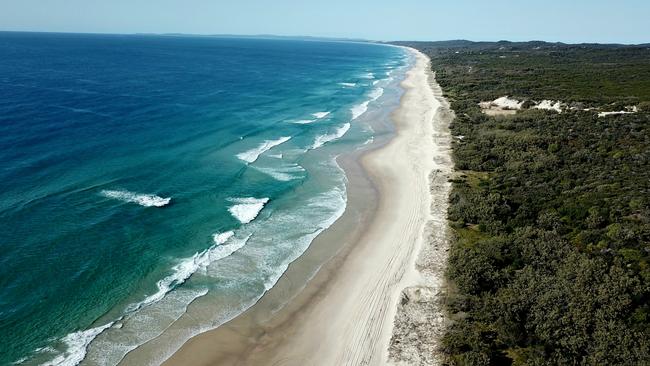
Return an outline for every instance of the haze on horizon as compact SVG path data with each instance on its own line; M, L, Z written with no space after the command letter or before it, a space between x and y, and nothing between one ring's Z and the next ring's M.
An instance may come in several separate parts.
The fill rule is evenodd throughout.
M593 0L525 2L510 0L477 1L473 0L444 1L428 0L403 0L399 2L384 0L339 0L319 1L277 0L272 3L260 0L242 0L235 2L196 0L184 2L169 0L144 0L136 2L125 0L102 1L92 0L52 0L45 2L38 0L3 1L0 17L0 30L7 31L79 32L86 33L176 33L199 34L236 34L245 35L266 34L296 36L339 37L378 40L438 40L461 39L494 41L503 39L515 41L538 40L574 43L590 42L607 43L648 43L650 39L647 17L650 12L650 2L639 0L621 0L614 4L605 0Z

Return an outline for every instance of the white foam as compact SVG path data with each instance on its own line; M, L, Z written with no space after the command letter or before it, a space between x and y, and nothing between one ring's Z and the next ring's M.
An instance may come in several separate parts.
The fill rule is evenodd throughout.
M283 158L283 154L281 153L279 154L269 154L268 156L272 158L281 159Z
M339 172L329 171L330 176L340 177L337 187L300 202L300 206L284 212L280 209L266 220L259 220L246 226L245 230L255 232L263 232L270 229L278 235L256 235L256 243L241 248L241 254L255 265L255 281L263 280L264 289L268 290L276 283L291 263L303 254L315 237L337 220L343 213L346 205L345 176L333 157L329 163ZM210 319L204 319L195 327L174 327L172 334L165 330L167 334L151 343L158 351L149 364L162 364L192 336L215 328L245 311L256 303L263 294L263 290L242 301L239 307L218 309L219 314L210 315ZM206 270L206 276L222 278L238 274L239 265L234 269L225 264L223 266L211 265ZM292 230L282 230L286 228L299 227L303 221L311 223L316 223L316 227L310 225L307 232L300 230L303 234L297 237ZM245 272L241 278L249 279L251 273ZM179 291L175 290L169 297ZM314 276L315 271L308 275ZM232 285L238 283L233 280ZM282 254L279 258L276 254Z
M299 257L309 246L315 237L328 228L337 220L341 217L345 210L347 203L347 195L344 188L334 187L333 189L317 196L311 199L307 206L312 212L332 212L327 218L319 223L319 228L314 232L302 237L301 243L297 245L296 249L287 259L283 264L274 268L268 268L269 276L264 283L266 291L270 290L278 281L281 276L285 273L288 268L289 264Z
M379 84L377 83L381 82L381 80L376 80L372 82L372 84L373 86Z
M172 274L157 282L158 291L141 302L133 304L126 308L127 313L138 314L136 311L161 300L171 291L183 283L199 270L207 268L210 264L229 256L245 246L252 234L248 234L245 238L233 239L234 231L230 231L222 233L214 233L213 238L214 244L209 248L190 257L183 259L173 268ZM42 364L48 366L76 366L85 359L90 345L97 337L109 328L121 329L124 324L120 322L127 316L133 315L125 315L114 321L98 327L71 333L62 338L61 342L65 344L66 349L51 360ZM144 341L133 345L123 345L113 350L112 356L117 356L117 360L121 359L123 355L145 343ZM186 303L188 304L197 298L206 294L208 289L204 289L195 293ZM49 346L48 348L38 349L34 352L44 352L53 353L58 352ZM152 333L150 329L143 329L139 333ZM153 335L146 339L152 339ZM107 361L103 357L101 361Z
M293 121L290 123L299 124L309 124L314 122L317 120L311 119L312 120L305 119L303 120L299 120Z
M373 73L371 72L367 72L369 73L366 73L360 76L361 78L368 79L374 79L375 77Z
M338 139L345 135L350 128L350 123L346 123L338 128L334 133L330 134L326 134L317 136L311 148L315 149L322 146L327 143Z
M239 159L245 161L250 164L254 162L258 159L260 155L278 145L282 144L291 139L291 137L282 137L276 140L267 140L262 143L255 148L239 154L237 156Z
M100 193L106 197L115 199L120 200L124 202L135 203L145 207L161 207L165 206L171 202L171 198L164 198L156 195L148 194L143 194L122 190L104 190Z
M254 168L266 174L279 181L290 181L294 179L299 178L294 174L303 172L306 170L296 163L292 165L278 168L258 167Z
M229 240L233 235L234 237L234 232L232 231L227 231L229 232L221 233L217 233L213 234L213 241L218 245L223 244Z
M214 245L208 249L197 253L190 257L183 259L176 265L172 269L173 273L158 281L156 285L158 289L157 292L147 297L143 301L130 305L127 309L128 312L133 312L159 301L165 297L165 295L179 285L183 283L198 270L205 267L215 261L227 257L243 246L248 239L236 241L232 244L222 245L234 236L234 232L229 231L224 233L218 233L213 236Z
M43 364L45 366L76 366L85 358L88 346L95 338L105 330L112 326L115 322L111 322L104 325L86 330L71 333L62 338L62 341L67 347L64 353L58 355L53 359Z
M230 256L243 247L247 243L251 236L249 235L242 239L238 240L234 240L230 243L226 244L234 235L233 231L221 234L214 234L213 239L216 244L203 252L194 256L199 264L199 268L204 269L210 264Z
M239 220L243 224L249 223L255 219L264 207L267 202L268 204L269 198L257 198L250 197L246 198L234 198L229 201L237 203L228 209L232 216Z
M209 248L190 257L180 260L179 264L173 268L175 272L157 283L160 291L141 302L126 308L129 313L113 322L112 328L120 331L116 343L114 335L109 334L103 338L91 339L98 343L89 356L88 364L117 364L123 359L124 355L160 335L169 324L163 325L151 322L154 314L164 314L165 317L173 322L177 320L185 313L190 303L208 293L208 289L185 289L177 287L201 269L205 271L210 264L230 256L246 245L251 236L250 234L242 238L234 238L234 232L230 231L222 233L214 233L213 238L214 244ZM144 307L156 302L156 306ZM129 321L125 323L121 322L125 317ZM185 306L177 307L179 303ZM82 361L84 357L76 358ZM101 353L96 352L101 349ZM163 296L159 295L164 292Z
M368 105L370 101L366 101L364 102L359 104L352 107L351 110L352 116L352 120L356 119L367 111L368 107Z
M158 305L148 308L134 314L128 318L128 322L118 323L106 332L95 339L89 347L88 354L83 364L96 365L120 365L125 355L159 336L172 324L182 317L187 311L188 306L199 298L208 294L209 290L205 288L199 289L191 289L177 288L167 296Z
M332 112L316 112L311 115L318 119L321 119L329 115Z
M368 95L370 96L372 101L375 101L383 95L384 91L384 89L380 87L376 88Z
M356 85L356 83L352 83L342 82L338 84L345 87L355 87Z

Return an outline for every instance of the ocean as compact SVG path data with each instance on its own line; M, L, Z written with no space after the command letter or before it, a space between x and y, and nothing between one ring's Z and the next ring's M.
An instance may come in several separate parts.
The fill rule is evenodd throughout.
M390 135L390 128L373 128L379 115L385 117L398 102L402 92L399 84L412 61L404 49L367 43L176 36L0 33L0 273L0 364L51 365L116 365L131 350L158 343L166 345L155 364L163 360L189 337L220 325L252 306L308 247L313 239L341 216L347 203L345 172L337 165L336 156L370 147L377 137Z

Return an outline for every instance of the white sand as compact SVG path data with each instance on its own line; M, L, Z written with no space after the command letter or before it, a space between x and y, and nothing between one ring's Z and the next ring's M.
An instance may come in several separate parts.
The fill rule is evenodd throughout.
M532 107L535 109L548 110L554 110L559 113L563 112L562 111L562 104L560 101L544 100L538 104Z
M480 108L486 109L497 108L507 110L520 110L524 102L514 99L512 99L507 96L502 97L498 98L493 101L483 102L478 103L482 107Z
M628 106L630 107L626 107L626 110L618 111L604 112L600 112L598 113L598 117L604 117L612 115L617 115L630 114L637 113L638 111L638 107L636 106Z
M431 87L435 96L440 104L433 119L434 142L433 159L435 166L429 178L430 192L430 221L426 224L425 234L426 238L417 258L416 267L420 275L419 281L404 289L400 298L389 350L389 364L398 365L437 365L442 363L444 356L440 351L440 342L446 328L448 320L444 315L444 309L446 297L446 283L444 279L450 241L450 228L448 224L447 215L451 185L450 178L453 174L453 163L451 155L451 135L449 126L454 117L448 102L444 99L442 90L435 80L435 75L430 75ZM461 141L465 136L453 136Z
M598 113L598 117L603 117L613 115L615 115L630 114L634 112L624 111L613 111L611 112L600 112Z
M515 113L522 108L524 102L514 99L512 99L507 96L503 96L492 101L484 101L479 103L480 107L485 114L493 116L504 115L511 115Z

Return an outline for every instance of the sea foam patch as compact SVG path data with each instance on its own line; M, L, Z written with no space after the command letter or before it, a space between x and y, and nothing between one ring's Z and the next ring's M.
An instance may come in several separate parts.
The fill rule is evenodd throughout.
M104 196L108 198L116 199L124 202L133 203L146 207L161 207L165 206L169 204L172 198L164 198L156 195L150 194L144 194L138 193L122 190L103 190L99 193Z
M305 172L305 169L301 166L297 164L288 165L275 168L267 167L255 167L255 169L261 172L270 176L276 180L285 182L300 178L300 174Z
M371 101L366 101L364 102L359 104L352 107L351 110L352 116L352 120L354 120L361 116L363 114L368 110L368 106L370 102Z
M274 224L281 225L291 222L298 222L302 220L306 217L314 218L318 217L319 221L318 225L318 229L303 236L295 240L290 250L290 253L283 264L273 268L267 268L268 277L265 282L265 289L268 290L272 288L287 269L289 264L304 252L312 241L317 236L324 230L332 225L344 213L347 202L347 195L344 187L334 187L329 190L311 198L303 208L290 213L286 213L283 217L276 217ZM268 253L259 253L266 256Z
M114 321L101 326L85 330L71 333L62 338L61 341L65 344L66 348L64 352L57 355L56 357L41 365L48 366L76 366L85 358L88 346L97 336L114 324ZM48 352L51 348L42 349Z
M282 137L275 140L266 140L254 148L239 154L236 154L238 158L250 164L254 162L258 159L260 155L269 150L288 141L292 137Z
M329 115L332 112L326 111L324 112L317 112L312 114L315 118L320 119L321 119Z
M346 123L338 128L337 128L335 132L330 134L325 134L317 136L311 148L315 149L320 147L327 143L338 139L345 135L350 128L350 123Z
M229 256L245 245L250 236L243 239L233 240L231 243L227 244L234 235L234 231L229 231L224 233L217 233L213 235L213 239L214 245L207 249L192 256L181 260L172 269L172 274L169 275L158 281L156 285L158 290L153 294L147 297L143 301L130 305L127 309L128 312L133 312L157 302L163 299L165 295L184 282L200 269L205 268L211 263Z
M228 209L232 216L238 220L243 224L249 223L255 219L259 214L267 203L269 202L269 198L258 198L249 197L245 198L232 198L228 200L235 203L237 203Z
M375 101L381 97L384 93L384 89L380 87L374 89L373 90L369 95L372 101Z
M128 320L126 334L126 339L119 338L119 347L111 352L91 355L90 364L117 364L123 359L124 355L160 335L165 330L157 323L151 324L151 313L156 313L164 309L165 316L175 321L186 312L188 305L196 299L207 294L208 289L182 289L181 285L187 281L198 271L205 270L211 264L232 255L247 244L252 234L237 238L233 231L213 233L213 244L207 249L196 253L192 256L180 260L172 269L173 273L157 282L158 291L140 302L132 304L126 308L126 314L105 326L70 334L61 340L67 345L66 352L56 357L51 365L76 365L84 358L90 343L108 328L121 329L125 326L122 320ZM169 306L180 302L186 306L178 308ZM99 347L106 346L107 339L101 339ZM61 363L62 357L65 357L65 362Z

